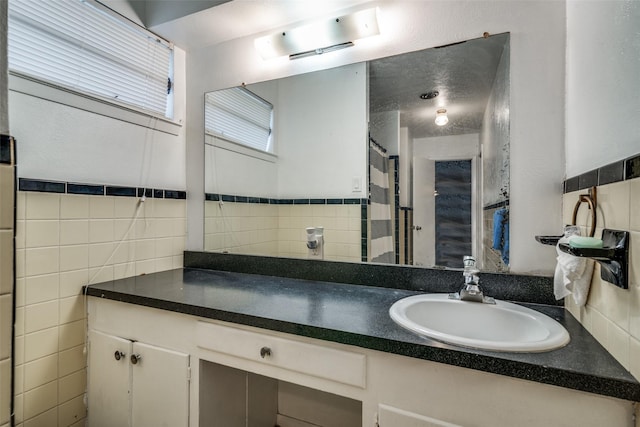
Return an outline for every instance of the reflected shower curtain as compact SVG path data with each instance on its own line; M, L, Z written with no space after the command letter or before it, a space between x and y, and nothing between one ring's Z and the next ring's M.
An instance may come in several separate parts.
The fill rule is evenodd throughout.
M395 258L392 229L391 204L390 206L391 195L389 187L389 178L388 171L389 167L388 154L372 140L370 140L369 147L370 202L370 254L372 262L387 263L395 263Z

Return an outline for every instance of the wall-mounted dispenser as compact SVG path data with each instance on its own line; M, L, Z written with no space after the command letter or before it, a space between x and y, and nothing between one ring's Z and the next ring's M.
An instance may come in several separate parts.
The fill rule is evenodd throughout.
M306 228L307 237L308 259L324 259L324 235L323 237L324 228L320 226L316 227L310 227Z

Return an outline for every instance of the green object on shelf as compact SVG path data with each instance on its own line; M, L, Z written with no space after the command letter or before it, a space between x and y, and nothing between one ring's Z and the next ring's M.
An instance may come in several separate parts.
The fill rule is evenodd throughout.
M575 248L603 248L603 241L604 240L592 237L576 236L572 236L569 240L570 247Z

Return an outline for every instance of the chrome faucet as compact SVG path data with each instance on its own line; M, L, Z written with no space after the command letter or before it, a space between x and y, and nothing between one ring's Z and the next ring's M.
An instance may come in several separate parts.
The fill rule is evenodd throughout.
M476 266L476 259L472 256L464 256L463 260L464 268L463 273L464 279L464 283L460 291L449 295L450 299L458 299L464 301L468 301L484 303L495 304L495 300L490 297L486 297L479 284L479 275L478 277L479 270Z

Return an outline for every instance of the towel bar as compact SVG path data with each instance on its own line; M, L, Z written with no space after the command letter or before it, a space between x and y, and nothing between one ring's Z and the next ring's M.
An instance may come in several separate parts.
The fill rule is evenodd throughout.
M596 208L597 206L596 186L590 188L588 194L583 194L579 196L579 199L574 208L572 220L572 225L576 225L577 214L582 203L587 203L591 212L591 226L589 236L594 237L597 220Z

